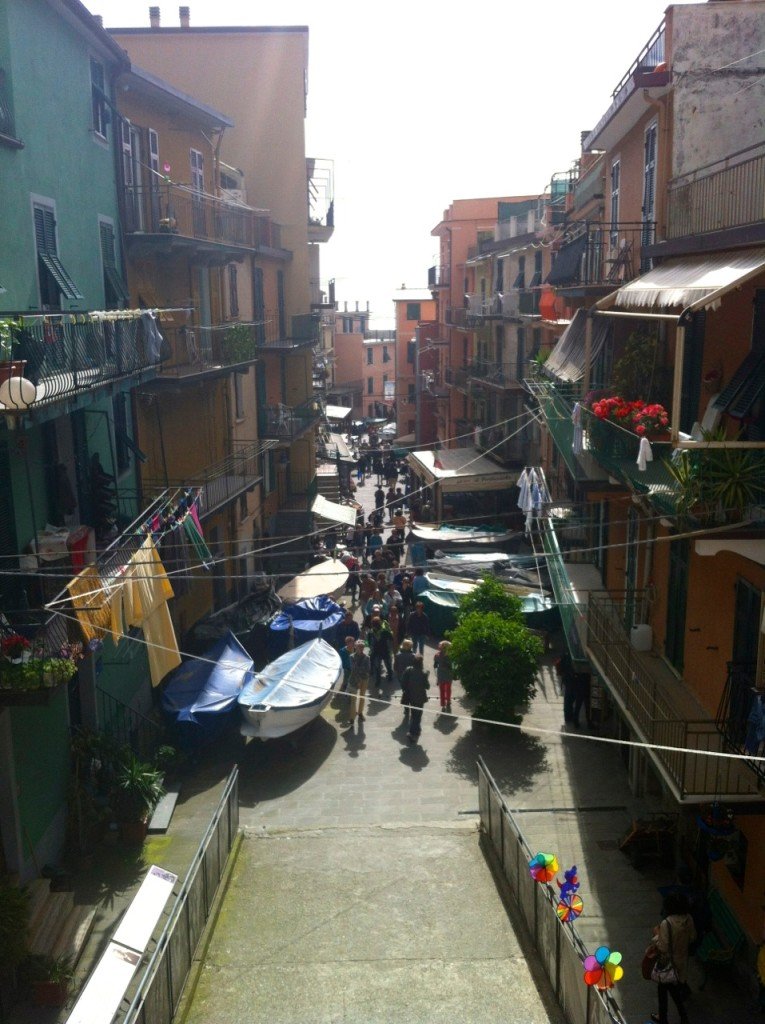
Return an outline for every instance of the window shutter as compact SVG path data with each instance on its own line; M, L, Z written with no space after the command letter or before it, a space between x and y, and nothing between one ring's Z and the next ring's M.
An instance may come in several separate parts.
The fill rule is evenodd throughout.
M109 223L100 222L100 233L101 251L104 267L115 267L114 240L114 232L112 227Z
M35 235L38 254L56 255L55 219L51 209L35 206L34 211Z

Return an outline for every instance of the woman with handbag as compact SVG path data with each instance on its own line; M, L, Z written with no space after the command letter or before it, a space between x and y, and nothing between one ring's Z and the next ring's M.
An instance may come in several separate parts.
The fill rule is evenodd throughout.
M690 1024L684 1004L684 988L687 982L687 973L689 946L697 936L687 899L682 893L672 893L667 896L665 906L667 916L655 930L654 941L657 953L651 975L658 987L658 1013L650 1016L658 1024L668 1024L668 1000L670 995L678 1010L681 1024Z

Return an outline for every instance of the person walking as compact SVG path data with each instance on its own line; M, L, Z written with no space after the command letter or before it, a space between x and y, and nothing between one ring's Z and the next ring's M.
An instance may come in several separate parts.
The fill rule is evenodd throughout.
M436 678L439 688L440 706L442 712L451 713L451 695L453 676L453 665L449 654L450 644L449 640L444 640L439 643L437 652L434 659L434 665L436 672Z
M347 690L348 688L352 664L352 658L355 648L355 638L350 635L345 638L345 643L339 650L343 671L343 690Z
M398 605L394 603L389 606L387 617L387 621L391 631L392 637L392 647L394 655L398 652L402 638L403 624L403 619L400 611Z
M360 636L360 627L353 617L351 610L346 608L344 612L344 617L337 627L338 634L345 638L346 644L349 637L355 642Z
M415 657L413 649L412 639L406 638L401 643L400 649L394 658L394 675L397 682L401 685L403 674L408 667L414 664ZM405 717L408 717L408 710L405 708Z
M406 634L412 639L415 651L422 655L424 652L425 641L430 632L430 626L428 617L424 611L424 603L421 601L416 601L415 610L408 616L406 627Z
M424 705L428 698L429 683L428 674L423 667L423 654L415 654L413 664L405 669L402 679L402 695L401 702L409 712L409 729L407 734L410 742L415 743L421 734L421 722Z
M668 1002L670 995L680 1015L680 1024L688 1024L689 1020L684 1003L684 988L687 984L687 970L690 944L697 938L693 919L690 914L687 897L681 893L670 893L666 898L665 904L666 916L654 930L653 942L657 951L655 971L665 966L674 966L674 979L668 981L658 980L658 1014L651 1014L651 1019L658 1024L668 1024Z
M365 721L364 711L366 704L366 697L370 674L370 659L364 649L364 642L360 639L354 642L354 652L350 659L351 665L348 682L349 704L349 724L352 729L357 716L360 722Z
M383 459L381 451L379 449L375 451L373 458L373 470L376 475L376 484L380 489L383 481L384 469Z
M367 642L369 650L371 666L370 673L374 679L378 695L382 693L382 685L381 670L384 663L386 670L386 681L390 683L392 679L392 665L391 661L392 645L392 635L389 625L378 615L373 615L371 622L371 627L367 636Z

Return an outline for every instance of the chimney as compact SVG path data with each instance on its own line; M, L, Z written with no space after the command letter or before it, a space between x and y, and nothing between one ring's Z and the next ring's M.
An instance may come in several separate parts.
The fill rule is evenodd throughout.
M151 29L160 29L160 6L150 6L149 11L150 25Z
M103 28L103 19L102 15L93 15L94 20L97 25L99 28Z
M187 30L190 26L190 7L186 6L180 6L179 11L180 27Z

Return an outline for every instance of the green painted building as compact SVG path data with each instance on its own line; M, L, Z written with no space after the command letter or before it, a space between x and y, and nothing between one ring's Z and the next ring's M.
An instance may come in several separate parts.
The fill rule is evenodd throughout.
M4 0L0 5L0 361L0 375L12 375L0 389L0 637L21 633L39 654L55 655L63 642L82 638L72 614L52 615L46 607L96 551L119 550L126 527L141 513L138 446L134 442L132 388L155 375L159 357L139 317L129 312L93 316L94 311L118 311L126 304L118 210L123 128L113 106L114 80L130 66L126 55L78 0ZM137 714L151 699L144 645L106 641L100 651L85 658L72 681L43 696L25 694L16 683L19 666L0 656L0 869L28 879L43 864L60 862L66 832L70 729L80 724L105 725L104 719ZM12 352L2 351L3 324L13 343ZM9 356L18 363L3 372Z

